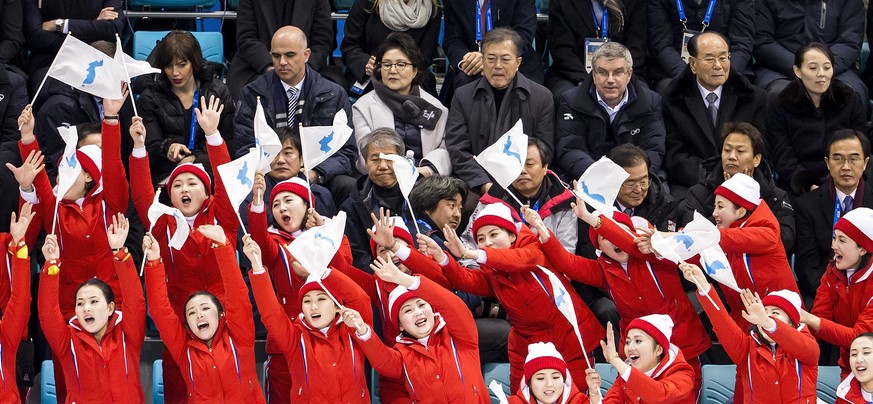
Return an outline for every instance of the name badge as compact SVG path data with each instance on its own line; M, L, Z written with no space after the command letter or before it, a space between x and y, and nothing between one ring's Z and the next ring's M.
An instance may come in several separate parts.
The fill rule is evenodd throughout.
M585 52L586 50L585 63L586 71L590 74L593 68L592 62L595 51L604 44L608 41L608 39L602 38L585 38Z
M684 62L687 63L689 62L690 55L687 48L687 44L692 37L700 33L699 31L687 30L683 32L683 41L681 51L681 57Z
M351 90L352 93L358 96L362 95L365 89L369 84L371 79L367 78L363 83L356 81L352 87Z

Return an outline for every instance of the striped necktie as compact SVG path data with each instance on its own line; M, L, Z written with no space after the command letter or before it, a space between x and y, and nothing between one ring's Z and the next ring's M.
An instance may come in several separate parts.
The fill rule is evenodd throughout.
M299 90L295 87L290 87L287 92L288 100L288 110L287 121L288 127L293 127L296 113L299 96Z

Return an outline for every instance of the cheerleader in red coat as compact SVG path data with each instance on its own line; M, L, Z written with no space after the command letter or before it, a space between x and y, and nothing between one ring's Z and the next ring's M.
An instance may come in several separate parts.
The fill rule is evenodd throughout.
M564 360L552 343L535 343L528 346L528 353L524 367L524 376L520 390L514 396L508 397L508 404L537 404L541 403L558 404L585 404L589 403L589 397L579 391L573 382Z
M29 250L25 240L25 235L34 216L30 204L26 203L22 207L20 217L12 214L9 234L1 234L9 239L6 243L7 252L5 262L9 267L11 286L10 293L0 321L0 402L7 403L18 403L22 401L16 381L16 354L23 334L26 330L30 312L31 297L30 292L30 267Z
M262 320L269 333L282 351L291 375L290 402L313 403L370 403L370 395L368 391L364 355L353 342L352 332L342 325L339 316L341 307L350 307L363 312L364 320L371 321L372 317L369 300L362 290L340 272L327 269L324 278L309 275L306 283L300 288L298 300L302 310L297 318L289 319L272 290L270 276L262 264L260 247L248 236L244 236L244 252L253 264L249 277ZM338 306L331 296L335 297L344 306ZM295 261L294 266L301 266Z
M129 160L132 179L140 179L132 181L132 194L136 210L146 229L150 229L155 238L159 241L161 254L167 275L167 291L171 305L178 318L184 318L184 306L193 292L206 291L222 300L224 296L223 285L214 254L210 253L212 242L193 230L188 239L179 251L171 248L167 243L175 229L175 221L171 216L163 215L153 222L148 218L148 210L154 199L155 193L151 182L143 179L152 178L144 141L146 134L141 118L135 117L130 129L134 144L134 149ZM224 107L217 98L210 96L208 105L204 97L200 100L201 109L195 109L197 121L206 134L207 148L215 181L215 195L211 193L211 178L200 164L182 163L171 172L167 184L169 199L173 207L179 209L192 229L200 226L217 224L223 228L231 245L235 247L238 224L235 208L231 205L220 177L217 173L217 166L231 161L226 146L218 130L219 120ZM182 373L171 355L165 350L162 356L166 398L169 402L182 400L185 393Z
M350 331L355 333L359 344L375 370L384 376L404 382L409 396L415 403L489 403L490 399L482 376L478 348L478 334L472 314L463 301L448 290L421 276L414 276L401 272L392 261L378 257L370 267L381 280L399 285L389 295L390 318L400 329L394 348L389 348L373 333L369 323L354 310L348 309L341 313L343 320Z
M844 378L838 386L836 390L836 403L845 404L868 404L873 401L873 333L869 332L865 332L857 336L852 342L850 349L849 363L852 370L851 374Z
M870 257L873 250L873 210L866 208L856 208L844 215L835 225L832 246L834 257L829 263L817 292L811 313L801 311L801 321L809 326L816 337L840 348L840 358L841 376L845 378L851 371L849 364L849 347L855 336L865 332L873 331L873 306L869 305L873 297L873 262Z
M715 290L711 287L700 268L692 264L681 264L680 268L688 281L699 285L699 300L711 321L715 332L732 361L736 364L738 373L734 399L734 403L816 403L816 389L819 353L819 346L805 324L800 323L801 298L797 293L785 290L772 292L763 299L747 289L741 294L745 309L740 314L755 327L749 332L740 329L730 317Z
M295 176L274 186L268 199L274 222L269 224L263 199L266 186L264 175L261 171L257 171L253 185L253 199L248 209L248 224L252 239L263 249L263 266L267 268L274 283L275 293L286 314L289 319L296 319L300 312L298 301L299 290L306 278L306 272L298 272L292 263L295 259L286 248L307 228L323 224L324 220L309 203L315 201L307 182ZM266 342L267 364L265 385L268 401L285 404L290 396L291 382L290 374L284 357L278 343L269 334ZM344 262L351 266L351 250L345 235L339 251L330 265L337 266Z
M524 225L517 225L513 222L510 208L500 202L484 206L474 221L472 227L477 239L479 250L469 250L449 228L444 229L446 245L454 256L476 260L481 268L471 270L461 266L453 259L439 250L428 251L441 266L446 277L456 288L480 296L496 296L511 319L511 326L508 342L511 392L519 388L528 345L535 342L552 342L565 359L572 375L578 380L584 379L587 362L585 356L589 356L604 335L604 330L592 313L575 292L567 278L561 274L554 276L562 285L553 285L548 274L538 267L556 268L543 252L535 235ZM561 297L565 292L574 309L581 334L582 345L571 324L556 306L556 288Z
M625 344L625 351L628 356L627 362L621 360L616 349L611 322L607 326L607 343L601 342L604 354L608 362L616 369L618 376L613 385L602 400L599 393L601 382L600 377L594 369L587 369L587 376L591 403L624 404L644 404L648 403L671 404L695 403L696 393L693 384L693 370L685 361L680 349L669 342L673 327L673 321L666 315L654 314L632 320L628 328Z
M167 296L166 275L157 240L148 232L144 238L143 249L147 253L146 278L146 290L150 298L148 308L168 352L181 367L187 389L187 403L266 403L257 377L254 348L255 338L251 302L236 259L236 251L222 227L215 225L204 225L197 228L197 232L211 243L208 252L217 264L225 292L225 301L206 291L193 293L184 304L184 319L178 319Z
M75 300L75 316L67 321L60 312L58 299L59 273L67 269L62 261L57 235L48 235L42 250L47 260L40 275L39 294L39 321L45 337L52 349L53 357L64 369L66 388L66 403L90 403L109 402L142 403L144 399L139 373L140 353L145 333L145 302L135 265L124 245L128 232L128 221L122 214L114 216L108 230L107 238L111 250L121 289L127 296L121 307L118 312L113 289L105 282L94 277L82 283L74 295L63 297Z

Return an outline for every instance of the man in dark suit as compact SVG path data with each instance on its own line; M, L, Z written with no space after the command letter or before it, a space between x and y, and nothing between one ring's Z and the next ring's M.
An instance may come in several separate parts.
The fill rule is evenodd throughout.
M688 44L689 63L685 70L669 84L663 94L663 114L666 131L666 146L665 165L672 193L678 198L682 198L689 188L700 181L700 163L704 160L718 155L720 129L727 122L749 122L764 134L764 106L766 98L763 90L755 87L739 72L731 69L730 47L725 37L718 33L709 31L692 37Z
M799 197L795 204L797 235L795 247L795 271L803 297L811 302L819 285L828 262L833 256L831 245L834 224L843 214L852 209L860 207L873 208L873 187L867 186L863 176L869 160L870 143L866 136L860 132L850 129L843 129L835 132L827 142L825 159L829 172L828 180L826 184Z

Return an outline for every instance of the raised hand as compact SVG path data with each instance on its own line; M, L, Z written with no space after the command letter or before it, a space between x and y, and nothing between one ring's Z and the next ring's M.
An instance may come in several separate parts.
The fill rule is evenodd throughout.
M59 248L57 240L57 236L53 234L46 235L46 238L42 250L43 255L46 261L57 260L60 258L59 253Z
M393 249L395 243L395 239L393 235L394 222L390 215L390 210L386 210L380 207L380 216L377 220L375 213L371 213L371 217L375 228L375 232L371 229L367 229L367 232L376 244L385 248Z
M197 231L205 237L216 242L217 243L223 245L227 243L227 237L222 227L218 225L202 225L197 228Z
M218 126L220 121L221 113L223 112L224 106L218 98L211 94L207 105L205 97L202 97L200 102L201 108L195 109L195 112L198 122L206 135L210 135L218 133Z
M611 322L608 322L606 332L606 341L600 341L604 357L606 358L608 362L612 363L612 361L618 357L617 347L615 341L615 335L613 331L613 326Z
M443 230L443 234L445 238L445 245L449 248L449 252L454 256L460 258L458 259L463 259L465 254L468 249L463 243L457 235L454 230L447 225L445 225Z
M411 286L414 280L412 276L404 273L392 262L393 254L389 253L387 260L378 255L371 265L370 265L377 277L383 280L383 281L400 285L407 287Z
M417 235L417 239L419 246L420 250L424 250L424 253L431 256L437 263L442 262L447 258L444 252L436 242L430 237L426 235L420 233Z
M33 192L33 182L38 173L44 169L44 157L41 152L37 150L38 151L31 151L20 167L16 167L10 163L6 163L6 167L12 172L21 189L27 192Z
M745 308L741 314L745 320L760 327L772 329L776 325L773 319L768 316L758 294L753 292L748 289L744 289L740 296Z
M252 272L255 274L261 274L265 272L261 258L262 254L260 247L252 238L249 234L245 234L242 239L244 243L243 252L250 261L252 265Z
M363 320L359 312L353 309L346 307L340 311L341 318L346 326L350 328L354 328L358 336L365 335L369 331L369 327L367 325Z
M701 268L693 264L683 262L679 264L679 268L685 279L698 285L698 291L701 293L708 293L710 285Z
M150 232L146 232L143 239L143 243L142 248L147 257L149 261L157 260L161 258L160 251L160 247L157 241Z
M121 85L122 97L119 99L103 99L104 116L118 116L118 114L129 94L129 90L126 82L121 82L120 85Z
M10 231L13 241L13 243L17 245L24 237L35 214L32 210L32 204L28 203L24 203L21 208L19 216L17 218L15 212L11 213Z
M324 217L319 214L314 208L309 208L307 211L307 219L305 224L305 228L308 229L319 226L324 225L325 221Z
M255 174L252 190L254 196L253 199L253 205L260 206L264 204L263 198L265 191L266 187L265 176L261 170L257 170Z
M650 254L654 251L651 245L651 236L655 233L656 229L643 229L641 234L637 230L637 236L634 241L639 251L644 254Z
M122 213L118 213L112 217L112 221L107 230L107 235L109 246L114 250L123 248L129 231L129 221Z
M133 141L134 148L145 148L145 143L146 129L143 123L142 117L137 116L133 116L131 125L129 129L129 133Z
M31 143L36 140L34 134L34 130L35 120L33 116L32 106L31 104L27 104L21 113L17 121L21 135L21 139L22 143L27 144Z
M574 212L578 218L588 224L592 227L596 226L598 219L598 215L588 210L588 209L584 201L577 195L575 203L571 203L571 207L573 208ZM573 181L573 186L575 190L577 187L577 182Z
M522 212L525 222L531 227L536 229L539 235L540 241L543 243L547 242L550 238L550 234L538 212L532 209L528 205L524 205L522 208Z

